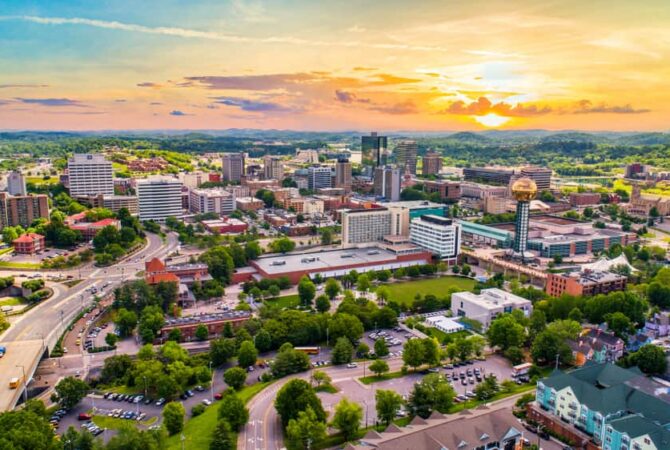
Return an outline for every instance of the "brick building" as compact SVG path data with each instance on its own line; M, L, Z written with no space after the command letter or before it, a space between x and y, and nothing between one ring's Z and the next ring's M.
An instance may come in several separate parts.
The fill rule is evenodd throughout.
M574 296L587 296L625 290L627 283L627 277L610 272L604 271L595 271L585 270L580 272L562 273L548 273L546 288L545 289L546 293L554 297L558 297L565 293Z
M155 343L164 343L167 339L174 328L180 330L182 341L192 341L196 339L195 336L196 331L201 324L208 328L209 338L213 338L221 336L227 323L231 324L233 328L237 328L250 319L250 313L246 311L232 311L230 312L220 313L171 319L166 320L165 326L159 332Z
M21 236L13 241L12 244L14 248L14 253L25 254L34 254L43 251L45 248L45 237L39 234L33 233L26 233Z

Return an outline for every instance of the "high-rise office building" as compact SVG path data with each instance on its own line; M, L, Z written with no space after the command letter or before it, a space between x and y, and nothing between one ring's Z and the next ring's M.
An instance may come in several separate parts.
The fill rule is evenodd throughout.
M367 166L378 166L387 164L388 154L388 140L386 136L379 136L376 132L372 132L369 136L361 136L362 165Z
M525 259L525 253L527 249L529 226L530 202L537 196L537 187L534 181L529 178L521 178L514 183L512 187L512 193L517 202L515 231L514 250L516 254L520 256L522 260Z
M182 182L177 179L168 177L152 177L137 181L137 189L139 209L139 217L140 221L151 220L162 222L168 217L180 217L183 215L182 204Z
M222 180L230 182L239 182L245 175L245 153L225 153L222 157Z
M416 174L418 146L417 142L412 140L402 140L397 143L395 149L396 160L398 167L402 170L403 174L408 172L411 174Z
M332 171L330 167L318 166L310 166L308 169L308 189L315 191L315 190L323 188L332 188Z
M390 166L382 166L376 168L374 174L374 194L383 198L388 201L398 201L400 198L402 175L401 169Z
M73 197L95 195L114 195L114 188L112 162L107 160L102 154L74 154L68 161L69 185L70 195Z
M486 167L476 167L472 168L463 168L463 174L465 181L472 181L507 185L510 183L511 179L514 174L514 170Z
M0 192L0 229L9 226L15 226L19 225L25 228L29 227L35 219L44 218L49 219L49 214L48 199L46 195L37 195L11 196L4 192Z
M550 189L550 184L551 180L552 170L545 167L529 166L521 169L520 173L522 177L526 177L532 179L535 183L539 192L546 191Z
M390 211L385 208L377 208L375 209L368 209L346 210L342 212L341 223L342 221L342 245L346 247L358 244L380 241L383 237L391 234L391 222L392 216Z
M434 215L423 215L410 222L410 241L415 244L430 251L440 259L455 262L460 252L461 238L460 225L452 220L447 218Z
M284 175L284 168L282 158L278 156L270 155L265 155L263 159L264 163L264 179L271 179L282 180Z
M343 157L339 157L336 166L336 174L335 187L344 189L346 193L351 191L352 181L352 166L348 159Z
M436 152L429 152L425 154L422 160L423 167L422 168L422 175L434 175L439 174L442 168L443 163L441 154Z
M215 189L191 189L189 193L190 197L189 205L190 211L197 214L214 213L221 215L227 215L232 213L235 209L235 199L232 193L220 188Z
M27 195L27 190L26 185L25 178L21 172L17 171L13 171L9 173L7 181L7 192L11 195L16 195L23 196Z

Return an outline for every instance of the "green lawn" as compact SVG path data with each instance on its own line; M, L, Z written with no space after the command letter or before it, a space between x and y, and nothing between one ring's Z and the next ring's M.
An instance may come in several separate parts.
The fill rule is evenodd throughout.
M296 308L300 304L300 300L298 295L289 295L287 296L279 297L275 300L266 300L267 304L280 307L281 308Z
M380 376L372 375L364 377L358 378L362 383L367 385L375 383L392 379L400 378L413 372L408 372L404 374L400 371L396 372L391 372L383 374Z
M447 276L443 277L413 281L409 281L389 284L386 285L390 292L390 300L410 306L412 303L416 294L419 293L423 296L427 294L431 294L435 295L439 298L444 296L449 288L455 288L461 291L469 291L473 289L475 285L475 280L463 277Z
M40 269L40 264L32 263L22 263L14 262L0 261L0 268L19 269Z
M152 425L157 422L158 418L156 416L152 417L147 420L138 422L126 419L117 418L105 416L94 415L92 418L92 422L102 428L113 429L119 429L125 426L133 424L139 424L147 427Z
M438 339L441 344L447 344L452 342L458 339L463 338L470 336L470 332L466 331L460 331L453 333L448 334L436 328L429 327L431 328L426 328L426 334L427 334Z
M212 431L213 431L218 419L218 403L217 402L206 408L204 413L187 421L184 427L183 434L186 438L184 442L184 448L197 450L202 449L208 449L210 444ZM238 392L238 396L246 403L255 395L273 382L267 382L265 383L258 383L244 388ZM181 450L182 444L179 433L168 438L166 448L169 450Z
M10 253L15 249L11 246L3 249L0 249L0 255L4 255L5 254Z
M0 306L17 306L26 303L25 299L17 297L6 297L1 299L0 300Z

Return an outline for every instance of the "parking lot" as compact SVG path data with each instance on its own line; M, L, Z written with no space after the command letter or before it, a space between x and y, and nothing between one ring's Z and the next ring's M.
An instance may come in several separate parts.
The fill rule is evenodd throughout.
M392 329L382 329L366 332L360 342L364 342L369 346L371 353L374 353L374 345L376 340L383 339L386 341L389 351L389 357L400 356L402 352L402 348L407 339L413 335L399 327Z

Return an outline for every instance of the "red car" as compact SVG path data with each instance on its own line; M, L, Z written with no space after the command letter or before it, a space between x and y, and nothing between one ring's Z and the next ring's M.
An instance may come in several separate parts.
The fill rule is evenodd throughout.
M80 421L87 420L91 420L93 415L85 413L80 413L78 416L78 420L82 420Z
M218 393L214 395L214 397L217 401L218 400L222 399L222 393Z

